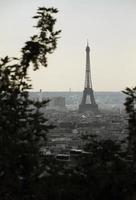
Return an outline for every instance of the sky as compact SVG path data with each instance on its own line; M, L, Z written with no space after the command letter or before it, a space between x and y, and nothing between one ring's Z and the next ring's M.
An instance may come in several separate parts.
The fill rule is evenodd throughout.
M24 45L24 44L35 32L34 26L35 22L32 18L35 14L38 7L41 6L50 7L52 6L58 8L59 12L56 16L57 19L56 28L62 30L57 48L53 54L48 56L48 68L42 68L38 71L34 72L30 69L30 78L31 76L34 91L38 91L41 89L44 91L70 91L82 91L84 86L86 55L85 51L87 40L88 38L90 49L91 71L92 75L93 89L96 91L121 91L127 87L132 87L136 85L136 4L136 0L0 0L0 58L7 55L12 56L19 56L20 50Z

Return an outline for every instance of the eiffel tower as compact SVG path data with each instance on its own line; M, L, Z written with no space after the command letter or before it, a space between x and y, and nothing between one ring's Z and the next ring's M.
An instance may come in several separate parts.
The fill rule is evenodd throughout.
M79 112L84 112L89 111L93 113L98 113L98 106L95 101L94 94L92 86L91 74L90 65L90 48L88 44L88 43L87 41L86 54L86 64L85 79L85 83L82 99L81 104L79 106ZM89 102L87 102L87 97L89 97Z

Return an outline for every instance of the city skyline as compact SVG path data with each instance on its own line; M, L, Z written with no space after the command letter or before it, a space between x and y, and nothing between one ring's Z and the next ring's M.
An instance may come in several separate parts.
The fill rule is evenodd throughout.
M135 20L136 16L136 4L134 0L109 0L111 1L103 0L81 0L77 1L55 0L50 1L48 0L40 0L30 1L25 0L21 1L14 0L14 3L9 0L0 1L0 21L1 25L0 48L0 56L2 57L7 55L12 56L18 56L21 49L30 36L34 34L36 30L32 26L36 23L32 19L36 12L38 6L43 6L48 7L53 6L58 8L59 12L56 16L57 20L56 29L61 29L62 31L60 39L58 41L58 46L56 50L53 54L48 56L48 68L43 68L37 72L32 72L30 69L30 75L32 78L32 83L35 91L39 91L41 89L44 91L67 91L71 88L72 91L83 91L84 87L85 55L86 41L89 40L91 64L92 78L94 91L117 91L124 90L126 86L130 87L135 86L136 82L135 80L136 68L135 52L136 46L136 24Z

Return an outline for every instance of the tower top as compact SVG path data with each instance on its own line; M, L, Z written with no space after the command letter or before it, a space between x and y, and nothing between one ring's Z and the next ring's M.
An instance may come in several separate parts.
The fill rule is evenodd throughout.
M87 38L87 42L86 51L88 51L89 53L90 49L88 39Z

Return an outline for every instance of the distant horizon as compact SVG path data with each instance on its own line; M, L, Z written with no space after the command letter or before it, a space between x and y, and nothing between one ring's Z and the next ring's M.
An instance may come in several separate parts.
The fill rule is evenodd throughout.
M82 91L76 90L78 91L74 90L70 90L72 91L66 90L42 90L42 92L84 92ZM104 90L106 91L94 91L94 93L97 92L111 92L115 93L113 92L124 93L122 91L124 90L120 91L110 91L106 90L108 91ZM29 92L40 92L40 90L32 90Z

